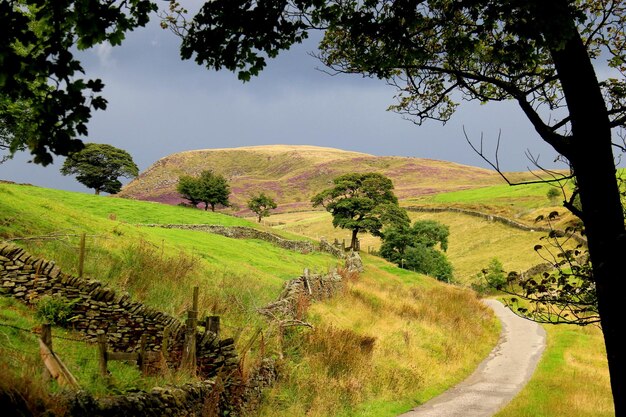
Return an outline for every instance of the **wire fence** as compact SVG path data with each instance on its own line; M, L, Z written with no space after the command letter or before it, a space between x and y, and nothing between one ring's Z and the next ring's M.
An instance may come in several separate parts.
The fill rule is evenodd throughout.
M13 329L38 336L40 336L40 332L32 329L28 329L10 324L0 322L0 327L12 328ZM68 341L79 342L90 342L84 338L75 338L63 336L55 335L53 333L52 337L55 339L59 339Z

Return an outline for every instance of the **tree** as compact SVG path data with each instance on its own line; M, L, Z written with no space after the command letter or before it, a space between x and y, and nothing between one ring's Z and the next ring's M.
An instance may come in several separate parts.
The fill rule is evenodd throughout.
M77 180L88 188L93 188L97 196L103 191L112 194L118 193L121 189L122 185L118 178L122 177L129 178L135 178L138 174L138 167L133 161L131 156L125 151L106 144L87 143L81 151L71 153L65 161L60 171L64 175L76 175Z
M268 217L271 209L277 208L277 204L275 202L272 198L267 196L262 192L254 196L248 201L247 205L249 209L257 215L258 221L260 224L262 217Z
M201 193L198 179L194 177L185 175L179 177L179 180L177 186L177 192L185 199L189 201L192 206L196 207L201 201L200 195Z
M221 175L213 173L211 170L203 170L199 177L181 176L177 186L177 190L182 197L190 201L191 204L195 206L201 202L205 203L205 212L211 205L211 209L214 213L216 205L220 204L226 207L230 205L229 200L230 188L226 179Z
M237 72L240 79L247 80L265 67L266 60L305 38L309 29L326 28L319 56L332 70L381 78L397 87L399 101L392 109L414 118L416 124L428 119L447 121L452 116L460 98L485 102L515 101L542 140L551 145L570 166L579 188L564 204L584 222L609 366L616 415L626 415L626 357L621 339L624 316L621 306L626 289L621 256L626 250L624 215L616 179L612 146L626 151L622 144L612 142L613 129L623 129L626 122L626 5L623 1L597 0L456 0L341 1L337 0L270 0L251 2L244 0L214 0L205 4L189 25L182 28L181 55L212 68L224 68ZM571 203L579 195L582 211ZM602 67L604 78L599 80L596 68Z
M357 250L357 234L367 232L375 236L382 236L382 228L387 224L408 224L409 220L405 211L398 206L398 201L393 192L393 184L390 179L379 173L349 173L333 179L334 186L319 193L312 198L313 207L322 206L333 215L333 226L351 230L352 234L350 249Z
M561 194L557 188L552 187L547 191L546 196L550 202L554 202Z
M215 212L215 206L220 204L226 207L230 206L229 202L230 188L227 181L223 175L216 174L209 170L202 171L199 179L201 187L201 201L205 203L205 210L207 210L209 204L211 207L211 211Z
M0 2L0 27L5 28L0 48L0 115L9 126L28 126L30 135L13 135L8 143L11 153L28 146L33 156L33 162L45 165L51 163L54 155L65 155L81 150L84 144L77 137L87 135L87 123L91 116L91 110L105 110L107 102L100 94L104 86L100 79L82 79L78 75L84 72L79 60L74 57L76 49L83 50L105 42L119 46L127 32L147 23L150 13L156 9L156 4L149 0L114 1L54 0L18 0ZM27 114L20 109L22 105L28 108Z
M401 267L433 276L440 280L448 282L452 281L453 268L443 253L435 248L437 244L444 253L447 249L449 232L448 226L431 220L417 221L410 227L403 225L392 227L385 231L380 251L382 257L397 264Z

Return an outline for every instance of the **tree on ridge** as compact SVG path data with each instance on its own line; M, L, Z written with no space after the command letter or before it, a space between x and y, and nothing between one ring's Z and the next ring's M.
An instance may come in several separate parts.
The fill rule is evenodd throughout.
M128 152L107 144L87 143L82 150L70 154L65 161L60 171L64 175L75 175L78 182L86 186L95 190L95 194L98 195L102 192L106 192L112 194L116 194L121 190L122 184L118 178L122 177L129 178L134 178L139 174L137 166Z

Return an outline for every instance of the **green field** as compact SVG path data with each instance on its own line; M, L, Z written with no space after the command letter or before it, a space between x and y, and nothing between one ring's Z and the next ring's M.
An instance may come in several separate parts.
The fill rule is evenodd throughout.
M285 250L259 240L238 240L196 231L142 227L143 223L201 223L254 226L249 222L231 216L137 201L0 183L0 236L26 248L32 254L54 260L65 272L76 273L80 233L87 233L86 277L99 279L145 303L181 318L188 306L192 287L199 286L201 290L199 304L201 312L221 315L225 336L234 336L242 346L257 328L264 329L263 347L254 345L243 366L249 368L263 355L279 358L285 378L267 394L262 413L287 416L304 409L310 416L353 415L391 415L425 400L466 377L496 342L498 331L494 320L471 291L445 285L430 278L402 270L377 258L366 257L367 272L359 278L350 278L343 295L327 302L311 305L306 319L313 323L316 331L296 327L285 337L279 337L276 326L266 322L255 310L278 297L285 281L300 275L304 268L324 272L339 265L335 258L323 253L302 254ZM31 371L21 369L19 363L33 363L26 349L21 357L0 364L10 374L22 380ZM346 334L356 341L373 338L373 351L359 356L359 346L344 343ZM321 389L302 397L300 388L313 382ZM123 377L117 389L123 390L136 385L131 376ZM329 363L324 352L345 352ZM97 393L100 389L97 382L86 386ZM28 315L22 308L19 314Z

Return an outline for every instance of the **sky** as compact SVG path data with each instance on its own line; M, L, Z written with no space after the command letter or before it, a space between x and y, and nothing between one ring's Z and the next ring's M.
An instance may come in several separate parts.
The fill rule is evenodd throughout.
M483 167L489 167L468 145L463 132L464 127L470 139L479 141L482 133L486 153L493 158L497 137L501 135L499 158L501 168L506 171L523 171L532 166L524 152L530 150L547 167L564 167L554 163L556 153L539 138L528 121L513 103L480 104L475 102L463 102L448 124L427 120L421 127L386 109L394 102L395 90L383 81L352 75L331 76L320 70L321 63L311 55L317 45L313 38L272 60L260 76L244 84L231 72L210 70L191 61L181 61L178 51L180 40L170 32L159 27L157 18L147 26L130 33L121 46L101 45L80 55L87 78L101 78L105 85L103 95L109 101L107 110L94 112L85 142L107 143L129 151L141 172L161 158L176 152L198 149L280 144L325 146L383 156L402 156L436 159ZM46 168L29 163L30 155L26 152L0 165L0 179L60 189L90 192L72 177L65 177L58 173L64 158L58 157Z

